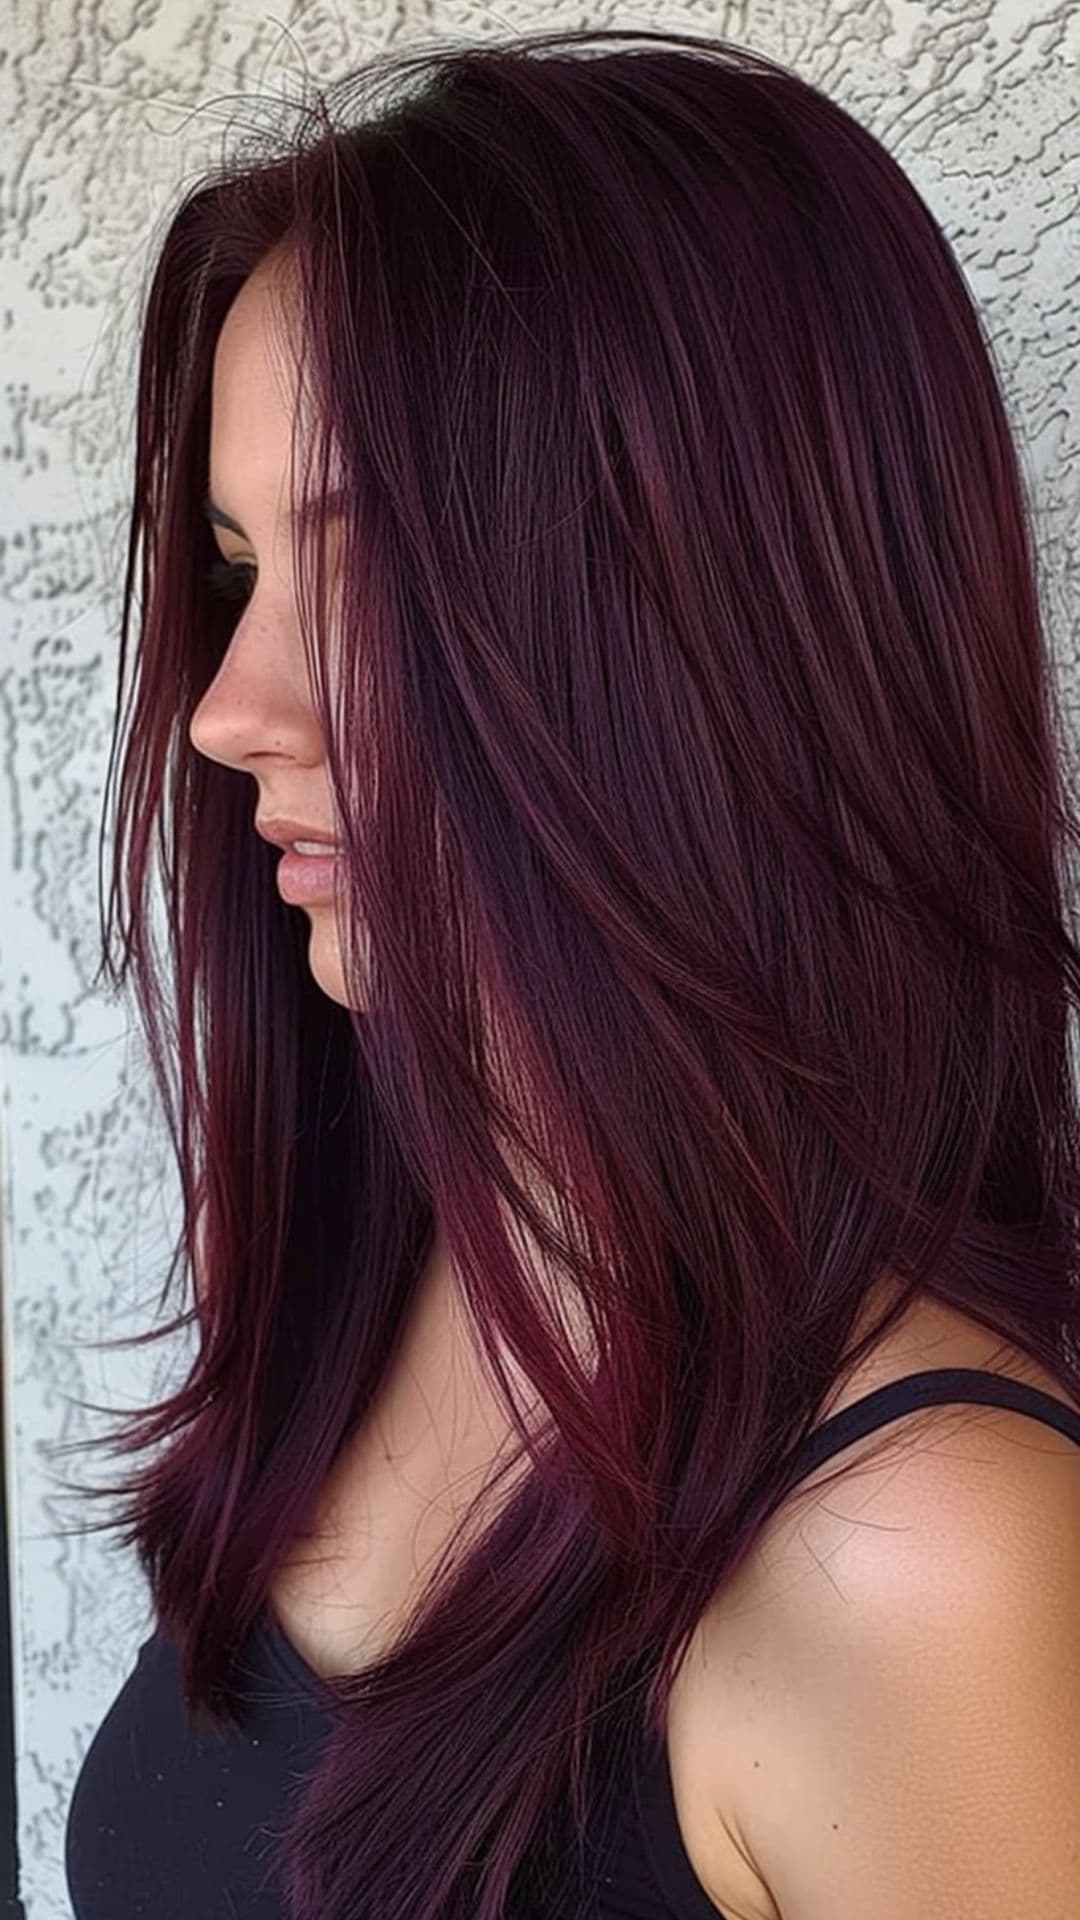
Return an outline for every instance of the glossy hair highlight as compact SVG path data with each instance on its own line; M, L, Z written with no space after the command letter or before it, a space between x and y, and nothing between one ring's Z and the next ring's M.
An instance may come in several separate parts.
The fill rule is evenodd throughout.
M115 1490L164 1630L180 1642L186 1705L216 1726L236 1719L235 1657L336 1456L378 1395L438 1218L526 1466L491 1522L441 1567L405 1637L372 1667L326 1684L335 1730L285 1835L280 1870L296 1920L497 1920L526 1879L559 1912L596 1880L585 1811L643 1732L660 1741L672 1678L698 1621L790 1489L793 1459L831 1393L918 1294L933 1294L1033 1355L1078 1395L1077 1108L1067 1037L1080 960L1066 917L1066 856L1075 846L1024 486L989 348L963 274L926 206L884 147L826 95L759 54L693 35L593 30L381 55L323 94L267 152L233 159L186 197L166 232L145 308L119 688L137 587L141 598L104 964L118 989L133 974L183 1187L183 1268L201 1281L191 1309L143 1339L195 1322L199 1347L184 1384L107 1443L154 1456ZM296 444L308 494L343 478L346 501L333 583L318 529L297 546L304 632L348 866L341 934L351 1008L332 1003L310 976L306 917L277 895L274 850L254 837L252 785L194 751L187 729L237 620L205 587L210 374L219 325L246 276L274 252L289 267L306 396ZM168 913L165 965L150 938L155 835ZM517 1404L507 1353L541 1398L541 1427Z

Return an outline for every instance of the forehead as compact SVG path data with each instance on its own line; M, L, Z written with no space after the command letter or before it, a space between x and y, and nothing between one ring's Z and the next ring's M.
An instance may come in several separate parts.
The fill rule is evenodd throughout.
M288 293L279 272L261 264L241 287L223 321L215 347L211 387L209 485L212 496L223 503L243 492L246 501L261 479L280 478L289 466L297 381Z
M271 253L244 282L228 310L216 341L212 377L209 463L205 503L212 520L234 520L233 531L252 534L264 521L295 521L303 533L341 518L349 497L344 467L334 435L327 450L327 486L323 492L300 498L293 482L293 458L303 456L316 431L314 420L294 448L294 430L309 412L310 400L301 397L297 365L297 301L283 258Z

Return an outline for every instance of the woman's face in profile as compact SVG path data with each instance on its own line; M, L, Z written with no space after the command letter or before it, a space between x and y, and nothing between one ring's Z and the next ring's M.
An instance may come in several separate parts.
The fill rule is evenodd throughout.
M295 822L295 837L333 843L337 834L321 729L313 701L298 622L290 537L292 423L295 409L296 377L284 338L272 264L255 269L231 305L219 334L213 366L207 507L221 553L249 589L224 659L191 718L189 737L200 754L254 778L252 818L274 830L275 821ZM347 1006L334 901L335 863L291 851L284 854L278 880L284 896L310 916L310 968L325 993ZM328 562L333 558L333 522L327 524Z

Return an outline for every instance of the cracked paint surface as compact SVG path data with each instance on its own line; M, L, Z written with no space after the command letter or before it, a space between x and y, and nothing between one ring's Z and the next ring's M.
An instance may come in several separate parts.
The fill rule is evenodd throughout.
M29 1920L67 1917L62 1860L64 1818L80 1758L148 1632L147 1596L132 1563L102 1535L64 1539L61 1529L95 1509L62 1491L109 1477L101 1455L51 1458L58 1445L108 1428L80 1402L130 1407L161 1391L185 1366L179 1347L95 1355L84 1343L133 1333L152 1322L179 1214L174 1180L137 1033L93 981L98 963L98 839L116 673L123 528L134 396L135 318L148 264L169 208L256 99L297 98L301 71L328 81L391 39L442 35L487 38L568 15L506 0L496 8L367 0L244 8L219 0L24 0L6 19L0 88L6 137L0 160L2 419L0 423L0 1045L3 1063L3 1324L13 1591L21 1889ZM1033 492L1045 603L1067 717L1075 722L1080 591L1080 5L1026 0L752 0L674 6L642 2L632 21L730 37L779 57L841 100L888 145L929 203L959 254L987 321ZM582 10L591 25L621 24L615 5Z

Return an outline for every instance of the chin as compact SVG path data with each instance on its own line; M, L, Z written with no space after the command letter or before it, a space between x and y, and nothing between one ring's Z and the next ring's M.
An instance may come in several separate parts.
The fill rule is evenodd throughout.
M312 969L313 977L318 985L329 998L342 1007L348 1009L352 1004L348 997L343 980L338 976L331 978L327 978L317 969Z
M333 923L327 926L324 909L309 910L311 914L311 939L309 949L309 960L312 976L328 997L343 1007L351 1006L346 987L339 943Z

